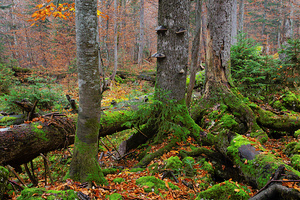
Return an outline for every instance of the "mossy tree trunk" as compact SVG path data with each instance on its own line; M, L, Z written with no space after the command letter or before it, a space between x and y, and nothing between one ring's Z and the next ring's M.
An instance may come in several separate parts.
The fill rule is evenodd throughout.
M98 49L96 40L97 34L97 0L75 0L76 20L76 31L77 53L78 78L79 90L79 107L77 127L74 152L72 161L70 167L70 177L76 181L87 182L95 181L101 184L107 183L106 182L97 161L98 145L98 140L100 116L101 87L100 80L100 74L98 66Z
M268 138L266 134L256 122L256 116L252 109L248 106L249 102L244 102L242 97L231 84L230 75L230 53L231 31L231 22L232 0L212 0L207 3L208 16L207 39L208 43L206 61L206 78L204 92L198 106L193 113L193 117L200 123L202 128L209 129L206 136L203 139L214 146L226 158L230 159L233 164L237 166L240 172L249 183L255 187L262 188L268 181L279 166L284 165L287 170L284 178L295 178L299 177L300 173L288 166L282 161L277 159L261 146L260 142L265 142ZM258 139L257 141L250 136Z

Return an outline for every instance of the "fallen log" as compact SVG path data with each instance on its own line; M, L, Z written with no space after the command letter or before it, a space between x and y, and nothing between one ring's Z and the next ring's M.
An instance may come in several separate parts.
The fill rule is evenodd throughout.
M43 117L44 121L33 122L29 124L23 124L3 129L0 130L0 164L5 165L9 164L14 167L15 167L28 162L41 154L39 153L47 153L47 152L65 147L69 144L73 144L74 142L75 126L73 120L65 117L55 117L55 116L51 118L44 118Z
M39 121L36 121L29 124L22 124L0 129L0 165L6 165L8 164L14 167L18 167L20 165L28 162L43 153L43 154L48 152L66 147L74 143L74 138L76 130L76 115L71 118L64 117L59 114L57 115L47 115ZM99 137L103 137L130 128L122 125L129 120L133 112L130 110L117 110L115 111L106 111L102 113L100 124Z

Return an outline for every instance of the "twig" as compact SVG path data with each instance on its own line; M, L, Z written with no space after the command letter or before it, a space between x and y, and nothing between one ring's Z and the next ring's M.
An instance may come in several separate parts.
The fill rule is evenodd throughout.
M27 163L25 163L24 165L23 163L26 172L29 178L33 184L34 185L36 186L37 184L37 182L34 176L35 175L32 175L27 165Z
M22 184L22 185L26 187L26 185L23 179L17 174L13 168L14 167L12 167L9 165L7 165L7 167L9 170L10 171L11 171Z
M35 111L35 109L39 100L37 99L34 104L31 110L28 114L27 121L31 121L33 117L33 115Z
M48 175L52 185L53 185L53 180L51 176L51 174L49 168L49 164L50 162L46 156L41 153L40 154L44 159L45 173L45 186L47 182L46 183L47 179L46 180L47 176L47 173L45 172L48 172Z
M119 155L120 159L122 157L118 150L117 149L109 139L107 135L106 134L106 138L110 143Z

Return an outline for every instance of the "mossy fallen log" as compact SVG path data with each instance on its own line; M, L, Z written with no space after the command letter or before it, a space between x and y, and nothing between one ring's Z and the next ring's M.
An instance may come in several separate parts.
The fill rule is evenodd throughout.
M74 143L74 139L76 130L76 120L77 114L72 117L51 116L48 118L44 118L45 122L38 121L27 124L16 125L9 127L0 129L0 165L5 165L10 164L13 168L30 161L42 153L46 153L55 150L63 148ZM122 110L124 111L106 112L102 115L100 125L99 138L108 135L130 128L122 125L129 120L133 111Z
M45 119L44 123L40 121L28 124L24 124L3 129L0 130L0 164L3 165L9 164L13 166L17 166L21 164L26 163L43 153L62 148L68 144L74 143L74 138L75 128L73 120L71 120L65 117L53 117L54 118Z

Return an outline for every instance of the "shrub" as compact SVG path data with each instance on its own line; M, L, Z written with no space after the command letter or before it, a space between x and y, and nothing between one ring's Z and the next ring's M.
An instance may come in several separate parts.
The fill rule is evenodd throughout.
M12 70L3 64L0 63L0 94L4 93L8 93L9 91L9 89L12 84L14 79Z

